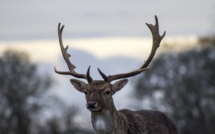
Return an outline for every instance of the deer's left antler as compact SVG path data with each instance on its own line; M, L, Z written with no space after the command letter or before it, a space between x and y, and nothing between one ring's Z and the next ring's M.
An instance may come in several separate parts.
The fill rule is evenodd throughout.
M129 77L134 76L148 69L149 68L147 68L150 63L154 57L155 53L156 53L157 49L160 45L161 40L163 39L166 33L165 31L162 35L163 36L160 36L159 31L159 24L157 16L155 16L155 25L150 24L146 23L146 24L149 28L153 37L153 43L151 51L149 56L146 61L139 69L126 73L124 73L112 75L106 76L98 67L98 70L101 75L106 82L110 82L118 79L125 78Z

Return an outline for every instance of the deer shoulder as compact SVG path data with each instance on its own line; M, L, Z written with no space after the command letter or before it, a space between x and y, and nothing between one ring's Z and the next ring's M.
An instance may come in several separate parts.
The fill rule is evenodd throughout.
M146 110L132 111L127 109L123 109L118 111L121 116L125 121L127 125L127 134L177 134L177 129L175 125L164 113L159 111Z

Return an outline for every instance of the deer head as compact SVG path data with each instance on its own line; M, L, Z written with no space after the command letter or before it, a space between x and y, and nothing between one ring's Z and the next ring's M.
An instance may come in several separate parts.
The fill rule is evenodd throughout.
M142 72L148 69L148 66L152 60L161 41L164 37L165 35L165 31L161 37L159 34L159 26L157 17L155 15L155 25L145 23L149 28L152 34L153 38L153 43L150 55L149 56L145 63L138 69L127 73L123 73L112 75L106 76L98 67L98 72L99 72L103 79L104 80L93 80L91 76L90 75L90 66L89 66L86 74L81 74L76 72L75 69L77 67L70 62L69 58L70 56L67 51L68 47L68 46L64 48L62 38L62 34L64 27L63 25L62 28L60 23L59 22L58 28L58 32L59 42L62 54L64 59L67 64L69 71L65 71L65 72L55 70L56 73L64 75L70 75L74 77L87 80L87 83L83 81L76 79L72 79L70 80L72 85L79 91L83 93L85 93L87 102L86 107L92 112L100 112L114 108L114 105L112 97L116 92L120 90L127 84L128 80L129 79L123 79L126 78L131 77L141 73ZM111 82L117 80L119 80L118 81L112 84Z

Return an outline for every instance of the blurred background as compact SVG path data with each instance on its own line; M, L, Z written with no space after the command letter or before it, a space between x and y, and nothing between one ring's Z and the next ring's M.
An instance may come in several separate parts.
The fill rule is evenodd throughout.
M71 60L76 66L76 72L85 73L89 65L91 65L91 74L94 79L102 79L97 72L97 66L107 74L124 73L139 68L147 58L152 44L152 39L151 34L145 23L155 24L154 15L158 16L161 35L164 31L168 32L164 38L153 62L149 65L150 69L138 76L130 79L129 84L121 91L113 96L117 109L125 108L134 110L143 109L159 110L165 113L174 120L181 134L215 134L215 128L215 27L215 4L214 0L207 0L173 1L169 0L157 1L148 1L144 0L132 1L113 0L105 1L94 0L90 1L82 0L63 0L59 1L53 0L39 1L24 0L20 1L0 0L0 36L0 134L93 134L90 118L90 113L85 107L85 98L83 94L75 90L70 83L70 76L62 76L54 73L54 66L59 70L68 70L61 54L57 34L57 26L59 22L65 26L63 35L64 45L69 45L69 52L71 55Z

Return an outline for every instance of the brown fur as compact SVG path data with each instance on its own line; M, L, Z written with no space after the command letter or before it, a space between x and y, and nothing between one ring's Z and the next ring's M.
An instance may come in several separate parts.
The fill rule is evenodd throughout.
M94 81L88 84L84 83L83 81L75 80L71 80L72 84L76 87L76 89L86 94L87 107L91 112L92 125L97 134L177 134L177 129L175 125L164 113L157 111L143 110L137 111L133 111L124 109L117 111L114 104L112 96L118 91L126 85L128 79L124 79L112 84L102 81Z

